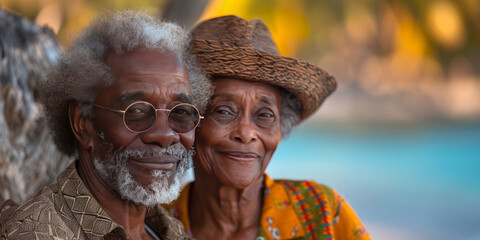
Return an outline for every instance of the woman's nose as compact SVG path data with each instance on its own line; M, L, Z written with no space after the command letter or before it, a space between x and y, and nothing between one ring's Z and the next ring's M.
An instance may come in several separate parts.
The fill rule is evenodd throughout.
M258 136L257 135L257 131L255 123L253 122L249 116L244 116L238 118L231 135L232 140L238 141L242 143L249 143L256 140Z

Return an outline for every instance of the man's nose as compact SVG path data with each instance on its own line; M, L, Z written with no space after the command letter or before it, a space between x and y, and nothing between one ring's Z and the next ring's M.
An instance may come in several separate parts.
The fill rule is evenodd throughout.
M257 131L255 123L254 123L249 115L245 115L243 116L238 118L233 130L232 131L230 136L232 140L237 141L243 143L249 143L253 141L256 141L258 137L257 135Z
M173 144L180 142L180 137L178 133L171 129L168 123L167 119L168 113L164 111L158 111L156 120L153 126L147 131L142 135L142 141L147 144L156 144L162 147L166 147Z

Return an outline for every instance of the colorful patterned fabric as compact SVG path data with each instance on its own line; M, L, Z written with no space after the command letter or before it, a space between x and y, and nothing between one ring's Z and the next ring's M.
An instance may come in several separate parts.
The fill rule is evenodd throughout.
M266 174L264 186L265 186L260 228L257 240L266 239L312 239L335 240L369 240L370 237L360 220L346 201L334 190L328 187L311 181L273 180ZM187 185L177 200L166 208L183 222L185 229L190 236L192 236L188 215L188 201L190 185Z
M74 162L64 171L57 177L57 183L44 188L35 196L26 202L0 213L0 239L102 239L106 240L115 239L129 239L123 227L114 222L103 209L80 178L76 169ZM158 206L150 211L149 215L152 221L152 225L148 225L163 239L184 239L188 238L184 231L181 223L173 217L162 207Z

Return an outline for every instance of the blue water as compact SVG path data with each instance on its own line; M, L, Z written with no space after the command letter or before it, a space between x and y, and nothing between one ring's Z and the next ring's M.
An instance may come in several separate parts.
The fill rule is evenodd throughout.
M324 124L307 123L297 128L288 139L281 142L267 170L275 178L312 179L334 187L348 199L375 239L419 239L463 239L467 240L480 239L480 123L428 123L403 125L385 124L370 125Z

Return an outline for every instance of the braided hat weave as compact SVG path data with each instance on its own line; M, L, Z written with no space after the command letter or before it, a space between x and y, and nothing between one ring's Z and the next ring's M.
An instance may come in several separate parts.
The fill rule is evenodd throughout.
M192 31L192 51L201 66L207 74L216 77L225 77L272 84L285 89L295 95L302 105L299 113L302 121L318 109L325 98L336 89L336 80L324 70L304 60L280 56L270 33L265 23L259 19L248 21L239 17L230 15L211 19L199 23Z

